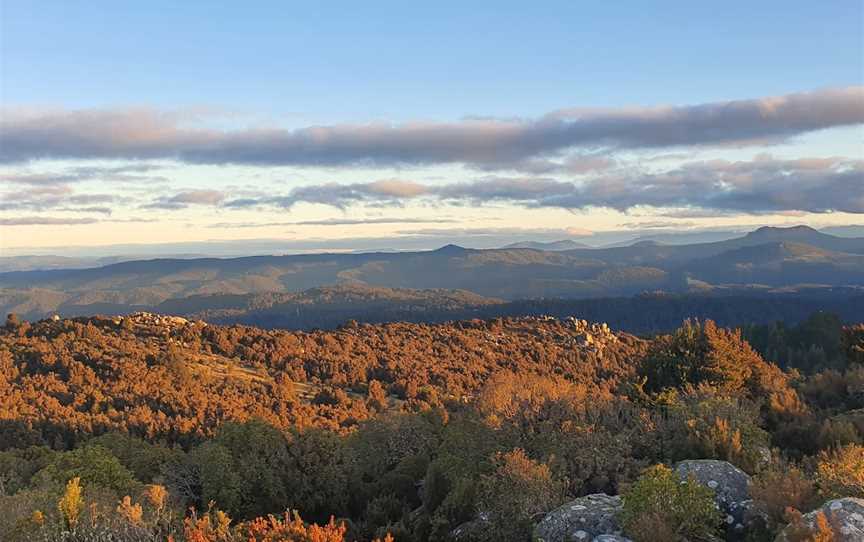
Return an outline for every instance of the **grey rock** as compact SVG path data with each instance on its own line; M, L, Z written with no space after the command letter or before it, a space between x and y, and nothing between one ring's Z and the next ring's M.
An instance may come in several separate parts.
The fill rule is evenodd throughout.
M489 526L489 521L488 514L481 512L476 518L465 523L461 524L451 531L450 535L453 540L460 541L467 541L476 540L480 538L483 532L487 530Z
M740 469L727 462L718 460L686 460L678 463L675 470L679 477L684 480L692 476L700 484L711 489L715 492L715 502L720 510L724 515L724 528L728 537L732 539L741 538L759 517L750 496L750 476Z
M611 496L604 494L593 494L576 499L549 512L534 526L533 539L544 542L588 542L595 541L606 542L627 541L623 538L598 538L604 535L621 535L621 528L617 516L623 506L620 496Z
M834 531L834 542L859 542L864 541L864 499L847 497L828 501L819 508L804 515L803 519L810 528L815 527L817 514L821 511L825 516ZM788 535L791 527L787 526L776 538L776 542L789 542Z

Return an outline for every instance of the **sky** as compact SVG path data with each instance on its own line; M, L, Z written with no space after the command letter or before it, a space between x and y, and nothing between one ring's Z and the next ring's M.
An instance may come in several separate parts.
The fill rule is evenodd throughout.
M825 2L518 2L69 2L0 0L0 255L47 253L146 244L180 250L184 242L206 252L206 242L227 242L250 251L289 249L431 248L455 241L484 248L514 241L572 239L590 243L626 233L740 231L763 225L807 224L818 227L864 225L864 15L861 0Z

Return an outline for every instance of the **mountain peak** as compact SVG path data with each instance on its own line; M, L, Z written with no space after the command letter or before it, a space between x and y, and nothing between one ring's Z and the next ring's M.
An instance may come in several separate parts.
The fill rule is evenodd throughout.
M452 254L454 255L461 254L467 251L465 248L454 244L448 244L441 247L432 252L439 254Z
M630 245L632 247L658 247L663 245L656 240L648 239L642 239L644 240L639 240L635 242Z
M747 234L747 237L764 237L768 236L775 237L790 237L795 236L821 234L817 230L805 225L796 225L798 226L784 227L763 226Z

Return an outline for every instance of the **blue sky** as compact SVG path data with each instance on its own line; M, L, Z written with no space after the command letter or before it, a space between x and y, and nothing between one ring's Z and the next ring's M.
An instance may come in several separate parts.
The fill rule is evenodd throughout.
M12 123L22 114L146 110L156 115L180 114L180 124L215 130L297 129L370 123L457 123L476 118L507 122L533 121L569 108L603 108L617 115L637 107L708 105L719 110L730 100L770 100L799 93L861 86L864 79L864 15L861 1L803 2L545 2L338 2L326 3L248 2L25 2L2 0L2 105ZM51 205L0 208L8 226L25 217L31 225L15 224L15 242L4 234L0 247L36 247L65 236L98 245L120 240L99 232L99 226L109 214L125 237L140 241L203 240L214 234L214 223L244 224L243 231L220 231L221 237L359 236L405 236L395 225L338 231L249 225L299 222L352 216L369 218L453 214L453 229L492 229L491 217L530 215L525 236L562 236L568 232L610 230L640 220L673 213L656 208L702 209L681 228L786 222L792 216L823 224L861 223L857 207L757 205L734 193L735 203L706 214L704 201L679 197L667 203L653 197L626 205L595 198L561 207L496 196L492 202L464 196L454 204L451 189L398 188L400 201L379 201L365 193L340 206L297 200L290 192L304 186L358 185L393 179L426 186L520 178L523 186L551 181L610 186L624 175L689 172L688 162L750 160L749 176L765 168L764 154L775 156L772 167L786 175L792 166L775 160L838 157L823 174L858 172L863 136L855 105L863 106L859 94L845 98L851 120L834 118L785 133L755 127L753 142L742 133L693 148L677 140L665 146L655 142L622 150L604 139L550 150L538 158L612 161L615 167L558 171L475 163L472 158L382 160L374 148L358 161L313 165L282 160L252 163L236 159L179 160L170 148L152 154L149 148L79 152L32 150L0 164L6 199L21 198L22 190L45 191L32 176L54 177ZM144 165L155 173L117 182L107 173L73 183L61 181L76 167L119 168ZM289 206L242 208L225 204L260 197L256 191L293 197ZM156 222L146 238L134 221L145 215ZM105 204L92 223L84 210L100 199ZM688 176L678 173L662 182L688 184ZM845 176L830 186L855 187ZM88 123L80 135L103 133ZM709 186L725 186L715 170ZM34 224L40 216L51 217L51 225ZM57 216L73 217L80 224L62 223ZM40 127L53 124L42 115ZM626 122L644 122L641 114ZM507 146L495 158L514 150Z
M262 114L294 114L322 121L429 118L458 118L464 115L536 115L571 105L604 106L692 103L786 93L792 91L861 83L862 2L661 2L649 4L642 2L547 2L527 8L524 2L242 2L6 2L3 15L4 101L57 104L79 107L138 104L173 107L205 103Z

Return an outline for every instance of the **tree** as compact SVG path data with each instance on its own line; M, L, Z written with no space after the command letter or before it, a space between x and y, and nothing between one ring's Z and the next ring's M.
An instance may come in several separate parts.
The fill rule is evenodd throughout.
M201 496L202 504L212 500L233 517L248 518L264 515L273 511L288 509L293 504L291 493L295 485L292 475L294 470L286 436L276 428L260 420L251 420L243 423L233 422L225 423L212 441L207 442L194 450L191 459L200 472Z
M140 485L131 472L107 449L98 445L89 445L82 448L56 455L53 459L45 468L35 475L36 479L43 480L47 479L61 482L75 478L88 484L116 491L120 493L129 492Z
M859 324L843 328L842 342L845 353L849 363L864 365L864 324Z
M659 391L668 388L679 388L687 384L696 385L703 383L715 386L722 390L733 392L741 390L753 374L753 366L765 362L742 338L739 330L732 331L720 328L710 319L703 323L688 320L671 335L659 338L653 344L640 369L640 373L646 377L648 390Z

